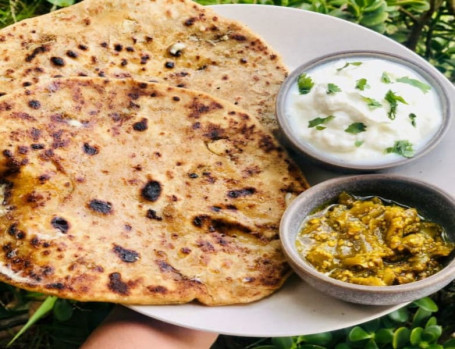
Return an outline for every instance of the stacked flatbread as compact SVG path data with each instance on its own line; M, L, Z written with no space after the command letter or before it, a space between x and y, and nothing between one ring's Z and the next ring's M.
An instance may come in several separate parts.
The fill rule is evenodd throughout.
M0 122L0 225L3 231L0 237L0 280L27 289L83 301L106 301L133 304L174 304L197 300L209 306L251 302L265 297L280 287L289 273L278 239L278 225L287 202L307 187L305 179L270 133L274 98L285 73L276 55L258 38L239 24L221 18L189 1L86 1L71 8L19 23L0 32L1 75ZM203 90L227 100L188 88ZM158 80L169 84L143 81ZM244 106L246 112L231 102Z
M186 0L86 0L74 6L42 16L26 20L2 30L0 34L0 94L5 94L22 86L28 86L50 76L90 76L116 78L132 77L148 81L165 82L174 86L200 90L231 102L260 117L263 124L275 130L274 109L275 97L280 85L287 73L279 57L255 34L235 21L224 19L211 10Z

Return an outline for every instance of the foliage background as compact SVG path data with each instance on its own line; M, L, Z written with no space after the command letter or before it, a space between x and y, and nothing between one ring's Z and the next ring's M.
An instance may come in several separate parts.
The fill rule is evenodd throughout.
M203 5L238 3L250 3L294 7L338 17L361 25L396 40L425 58L455 83L455 0L196 0ZM380 319L355 327L318 335L280 338L244 338L229 336L220 336L212 349L313 349L334 348L338 349L357 348L372 349L376 348L455 349L455 282L429 298L424 298ZM24 333L9 347L30 349L47 348L77 348L110 311L112 305L104 303L79 303L24 291L0 283L0 347L6 347L16 333L26 324ZM29 17L49 12L62 7L71 5L77 0L0 0L0 28Z

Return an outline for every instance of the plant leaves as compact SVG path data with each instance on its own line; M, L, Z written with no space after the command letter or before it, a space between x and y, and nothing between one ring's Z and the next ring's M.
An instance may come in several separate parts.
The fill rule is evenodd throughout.
M392 343L393 348L396 349L402 348L403 346L409 342L410 335L410 331L408 328L404 327L399 327L394 333Z
M442 333L442 327L437 325L432 325L425 328L422 333L422 339L430 343L435 343Z
M72 317L74 309L72 305L69 300L63 299L58 299L55 304L53 308L53 313L56 319L60 321L66 321L70 319Z
M36 311L29 319L28 321L13 338L7 345L7 347L11 346L15 341L35 323L42 318L50 311L51 311L54 306L55 302L57 301L57 297L53 296L48 296Z
M422 298L413 302L416 305L421 308L430 312L436 312L438 311L438 307L436 303L430 298L429 297L426 297Z
M323 333L304 335L299 337L301 341L308 343L320 345L325 345L329 344L332 340L333 336L331 332L325 332Z
M387 344L392 342L393 338L393 331L392 329L384 328L380 328L375 334L375 339L377 343L382 344Z
M46 0L50 3L56 6L61 7L67 7L73 5L75 2L75 0Z
M388 314L388 317L395 321L395 322L402 323L406 322L408 320L409 316L409 312L407 308L405 307L404 307L397 310L392 312L393 313Z
M294 342L293 337L273 337L271 341L275 348L282 349L289 349L293 346Z
M415 314L414 315L413 319L412 324L414 327L418 326L422 326L427 319L431 316L432 312L428 311L423 308L419 307Z
M364 329L359 326L354 326L356 327L352 328L348 335L349 340L353 342L356 342L371 338L372 336L371 334L366 332Z
M410 343L413 345L418 345L420 342L422 338L423 328L419 327L415 327L411 332L410 337Z

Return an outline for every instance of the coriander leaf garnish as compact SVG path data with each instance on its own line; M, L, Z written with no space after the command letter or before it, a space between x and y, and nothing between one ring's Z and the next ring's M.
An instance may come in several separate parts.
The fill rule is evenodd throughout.
M324 126L316 126L316 128L315 126L316 130L322 131L323 130L327 128Z
M414 156L414 151L412 143L406 140L398 140L400 141L396 141L393 147L390 147L386 149L386 153L394 153L407 158L412 158L410 157Z
M390 84L392 82L390 77L387 72L383 72L382 77L381 75L381 80L383 83Z
M382 104L378 101L372 98L366 97L367 96L362 96L362 100L365 101L370 109L374 109L382 106Z
M355 66L359 66L363 63L361 62L348 62L342 67L337 69L337 73L338 72L346 68L351 65Z
M424 93L428 93L429 90L431 90L431 86L428 85L418 80L410 78L406 76L399 78L395 81L408 84L418 88Z
M355 88L360 90L363 91L366 89L364 88L369 88L369 84L368 86L367 81L365 78L360 78L362 79L357 80Z
M394 120L396 116L396 110L399 102L404 104L408 104L407 103L403 98L403 97L396 95L393 91L389 90L385 96L385 100L390 104L390 109L388 113L388 117L392 120Z
M331 83L328 83L327 90L327 94L336 94L334 93L340 92L342 91L340 87L335 84Z
M312 78L305 73L303 73L299 75L298 80L298 87L300 94L308 94L311 90L314 85Z
M360 132L365 132L367 127L364 123L360 122L356 122L358 123L353 123L347 127L344 131L348 133L355 134L362 133Z
M309 121L308 126L308 128L310 128L318 126L323 124L327 124L327 123L335 118L335 116L331 115L328 116L324 118L318 117ZM318 128L316 129L321 130L320 128L318 129Z
M359 141L355 141L354 145L356 146L354 147L361 147L359 146L363 145L364 141L363 141L357 140Z
M409 118L411 121L412 126L416 127L416 116L417 118L416 114L412 113L410 113L409 116Z

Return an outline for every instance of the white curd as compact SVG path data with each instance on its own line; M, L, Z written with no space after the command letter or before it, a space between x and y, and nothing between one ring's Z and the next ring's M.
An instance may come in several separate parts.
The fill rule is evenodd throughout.
M314 149L341 161L356 164L376 164L404 157L411 157L423 147L438 130L443 120L440 101L434 88L418 73L406 66L392 61L361 57L353 57L328 62L304 72L312 81L310 92L301 94L297 81L290 89L286 98L286 116L295 135L304 142L311 145Z

